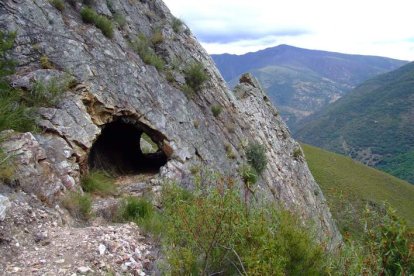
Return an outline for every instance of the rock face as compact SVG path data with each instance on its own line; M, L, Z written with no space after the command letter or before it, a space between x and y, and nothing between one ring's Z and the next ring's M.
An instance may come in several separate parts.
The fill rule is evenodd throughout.
M43 80L49 76L58 76L66 72L76 79L77 84L67 91L55 108L41 108L39 124L44 133L34 136L28 133L19 134L8 143L10 151L19 151L19 145L30 142L30 146L24 150L25 163L21 165L15 181L27 192L34 193L47 202L54 202L57 197L68 189L79 188L79 176L87 171L90 165L99 163L100 158L131 158L126 151L100 151L94 148L94 142L98 140L103 129L113 124L134 126L138 131L131 135L147 134L153 141L167 160L164 165L157 156L143 154L138 161L154 167L141 168L157 172L147 184L146 189L158 189L163 178L174 178L185 185L191 182L191 168L195 166L205 166L239 178L239 166L246 161L244 149L250 141L259 142L265 146L269 163L259 182L260 194L298 211L305 218L313 219L321 237L334 247L340 240L340 235L333 221L321 191L313 179L301 154L300 146L292 139L288 130L255 79L248 75L243 76L234 92L229 90L210 58L185 25L173 28L174 20L167 7L160 1L115 0L109 1L97 0L92 8L114 21L114 14L121 14L127 23L115 27L113 38L107 38L95 25L83 23L80 14L81 4L76 2L73 7L66 2L64 11L59 11L46 0L15 1L5 0L0 3L0 29L18 32L13 57L18 63L17 73L12 78L14 87L27 88L37 79ZM154 66L145 64L142 59L133 49L131 43L138 35L147 37L156 53L166 64L166 70L159 72ZM193 97L186 96L182 88L185 83L185 69L194 62L203 64L208 79ZM118 147L124 140L115 133L109 133L107 148ZM221 106L222 112L214 117L211 106ZM39 60L46 57L49 63L48 70ZM39 185L31 186L29 182L44 179ZM140 168L132 168L135 175L141 173ZM28 167L24 172L21 166Z

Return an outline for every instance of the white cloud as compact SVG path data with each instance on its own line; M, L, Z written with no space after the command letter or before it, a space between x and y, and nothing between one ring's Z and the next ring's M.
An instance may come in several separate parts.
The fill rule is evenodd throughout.
M366 54L387 56L401 59L414 60L414 18L411 13L414 8L414 0L395 0L391 1L383 0L288 0L211 0L205 1L183 0L164 0L175 15L183 19L200 40L209 53L222 53L226 52L240 54L282 44L288 44L300 47L358 54Z

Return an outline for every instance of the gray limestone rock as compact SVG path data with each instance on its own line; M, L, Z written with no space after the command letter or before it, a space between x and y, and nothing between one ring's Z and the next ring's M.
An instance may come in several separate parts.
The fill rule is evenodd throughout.
M5 219L7 210L10 206L11 205L9 200L8 197L4 196L0 194L0 221L3 221Z
M191 182L191 168L195 166L209 167L240 179L239 167L246 162L245 148L251 140L264 144L269 163L258 183L260 195L299 212L304 217L314 221L321 239L326 239L329 245L334 246L340 242L341 237L332 218L323 195L313 178L303 158L294 156L294 152L300 150L300 145L292 139L289 131L257 82L249 75L243 76L234 91L229 90L210 57L185 26L177 34L172 27L173 17L161 0L143 1L114 0L107 6L108 1L96 0L95 9L113 21L113 13L117 12L125 16L126 24L123 28L115 26L113 39L108 39L95 25L83 23L79 14L80 6L73 7L68 4L62 13L52 6L48 0L19 1L5 0L0 3L0 29L18 32L12 57L18 62L17 73L12 77L14 86L27 87L30 83L30 75L44 74L69 73L76 79L77 86L70 89L55 108L41 108L39 124L43 132L35 136L28 133L18 134L5 144L9 151L18 153L18 177L20 186L29 192L33 192L47 201L52 201L65 190L79 187L79 175L85 172L103 156L110 160L120 160L120 150L109 150L121 147L127 137L118 140L116 132L109 133L110 126L121 127L132 126L131 133L146 133L159 146L166 160L158 170L155 182L168 178L172 178L186 185ZM146 36L149 41L155 41L154 34L161 31L162 37L152 44L152 49L166 65L164 70L157 71L155 67L144 62L130 44L139 36ZM208 79L192 97L185 96L182 85L185 81L185 68L194 62L200 62ZM41 56L46 56L55 69L51 70L41 70L40 60ZM112 144L108 142L98 151L93 148L105 134L108 141L119 141ZM213 116L210 107L214 105L221 106L222 110L220 116ZM147 158L142 160L142 166L154 164L161 160ZM227 152L230 147L235 155L230 159Z
M46 134L34 136L30 133L10 133L8 139L1 145L6 154L11 156L16 170L13 181L26 192L35 194L42 200L46 202L51 203L67 189L72 189L79 184L79 167L76 160L73 156L74 152L64 139L56 135Z

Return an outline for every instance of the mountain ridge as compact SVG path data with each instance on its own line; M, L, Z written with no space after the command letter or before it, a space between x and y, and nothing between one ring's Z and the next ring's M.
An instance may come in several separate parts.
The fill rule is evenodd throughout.
M363 83L341 99L330 105L326 109L303 120L294 133L297 138L307 143L350 156L368 165L374 166L414 184L414 166L412 161L414 157L414 92L413 88L414 82L414 63L410 63L394 71L378 76Z
M375 56L354 55L318 50L312 50L286 45L281 45L254 52L238 55L225 54L219 55L211 55L214 61L225 79L231 87L236 84L240 74L249 71L259 80L273 102L278 108L290 128L294 128L297 122L340 98L362 82L374 76L397 68L408 62L399 60Z

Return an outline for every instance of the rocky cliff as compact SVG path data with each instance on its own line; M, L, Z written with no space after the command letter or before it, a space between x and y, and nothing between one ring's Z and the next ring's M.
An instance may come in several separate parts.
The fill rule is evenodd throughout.
M321 190L315 182L302 156L299 144L293 140L287 128L255 79L248 75L243 76L234 91L229 90L210 58L185 25L180 25L161 1L115 0L108 1L98 0L91 5L97 13L114 22L121 17L122 22L115 24L113 34L107 36L93 24L83 23L80 13L82 2L66 1L64 9L59 9L46 0L5 0L0 3L0 26L2 30L15 31L17 35L12 55L18 64L16 73L11 78L12 86L29 91L35 82L70 76L73 80L56 106L38 109L41 134L13 133L2 147L16 158L17 170L13 185L53 206L67 190L79 189L79 177L93 167L116 171L117 175L131 177L123 192L139 194L149 190L158 191L165 178L175 179L183 185L191 185L191 171L195 166L208 167L240 179L239 166L246 161L245 148L249 142L255 141L264 145L269 162L259 182L259 193L262 197L277 201L288 208L297 210L304 218L314 220L319 236L333 246L340 241L340 235L332 219ZM188 93L186 69L193 64L202 64L207 78L200 88ZM143 42L146 38L155 54L166 65L158 69L136 52L136 42ZM159 148L157 154L145 155L134 138L146 133ZM212 112L212 106L220 108L221 112ZM145 174L144 179L129 176Z

